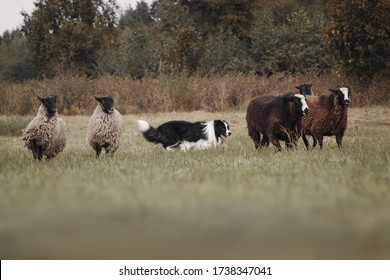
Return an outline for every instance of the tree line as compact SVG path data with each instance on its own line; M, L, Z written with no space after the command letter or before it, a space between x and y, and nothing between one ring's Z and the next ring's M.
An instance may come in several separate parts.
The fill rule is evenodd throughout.
M20 29L4 32L0 39L0 80L22 81L44 77L48 78L68 72L93 78L98 78L104 75L129 76L139 80L145 76L156 77L162 75L172 76L183 75L222 75L233 72L270 76L276 73L319 75L333 70L360 81L372 80L376 75L388 75L390 52L389 36L390 22L390 0L277 0L273 1L261 0L156 0L150 5L140 0L135 8L129 7L121 13L115 0L35 0L32 13L23 13L24 21Z

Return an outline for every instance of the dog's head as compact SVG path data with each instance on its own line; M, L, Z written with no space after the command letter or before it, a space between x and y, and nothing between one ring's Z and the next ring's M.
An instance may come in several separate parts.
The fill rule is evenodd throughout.
M229 125L226 121L222 120L214 120L214 125L215 135L218 142L223 142L227 141L228 137L232 134L230 130L229 129Z

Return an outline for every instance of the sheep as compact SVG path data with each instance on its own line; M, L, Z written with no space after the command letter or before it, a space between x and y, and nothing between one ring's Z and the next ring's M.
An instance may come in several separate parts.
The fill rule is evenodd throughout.
M323 147L323 136L331 136L335 135L337 144L340 149L342 146L342 141L347 125L349 98L352 90L348 87L343 87L336 89L328 89L332 92L330 95L312 96L307 97L307 102L312 111L311 114L302 119L302 138L307 149L309 149L309 144L306 135L311 135L313 138L313 147L314 149L318 141L321 150Z
M248 105L247 109L246 118L248 130L248 134L252 139L256 148L267 146L271 142L280 152L281 148L279 140L285 141L287 148L292 148L292 142L295 146L298 139L300 130L300 122L302 117L310 112L306 102L306 96L301 94L295 94L289 93L281 96L259 96L252 99ZM261 135L263 135L263 139L261 139Z
M123 120L121 115L113 106L113 99L111 96L103 97L99 97L95 96L95 98L99 103L95 109L89 121L87 132L87 141L90 146L95 150L96 154L96 158L100 158L99 157L103 148L104 148L107 154L113 155L119 147L120 141L123 131Z
M44 98L37 96L41 103L37 114L31 122L27 126L24 133L23 138L26 147L32 151L34 160L41 160L44 155L47 159L53 158L57 155L65 148L67 139L66 134L66 127L64 121L59 116L57 111L56 98L51 96Z
M306 96L309 95L313 95L312 88L312 84L302 84L298 86L295 86L295 88L299 90L299 93ZM261 148L262 147L267 146L269 145L269 141L267 137L263 137L260 143ZM264 95L260 97L257 97L260 99L261 98L263 101L272 99L276 97L277 96ZM289 146L289 143L286 142L286 145Z
M312 86L312 84L302 84L298 86L295 86L296 89L298 89L300 94L308 96L309 95L313 95Z

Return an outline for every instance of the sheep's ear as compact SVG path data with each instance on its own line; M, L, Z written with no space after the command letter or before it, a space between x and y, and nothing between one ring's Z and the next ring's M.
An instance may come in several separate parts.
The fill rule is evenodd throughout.
M300 86L295 86L296 89L300 90Z
M338 90L336 89L329 89L331 88L327 89L333 93L337 94L338 92Z
M95 99L100 103L102 99L99 97L95 96Z
M289 102L294 102L294 94L290 94L289 98Z
M348 91L348 95L351 95L351 91L352 92L350 87L347 87Z
M55 103L57 100L57 96L50 96L54 99Z
M39 96L36 97L41 101L39 102L43 102L45 100Z
M312 86L312 84L309 84L310 89Z

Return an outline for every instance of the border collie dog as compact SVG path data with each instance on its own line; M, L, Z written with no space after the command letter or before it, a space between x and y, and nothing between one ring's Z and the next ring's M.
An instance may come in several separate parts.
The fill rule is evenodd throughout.
M167 150L171 150L178 148L184 151L192 149L201 150L219 145L226 141L231 134L228 123L223 120L217 120L205 122L196 122L192 123L187 121L177 120L170 121L163 124L156 128L152 127L145 120L138 120L138 126L144 137L148 141L157 144L161 144Z

